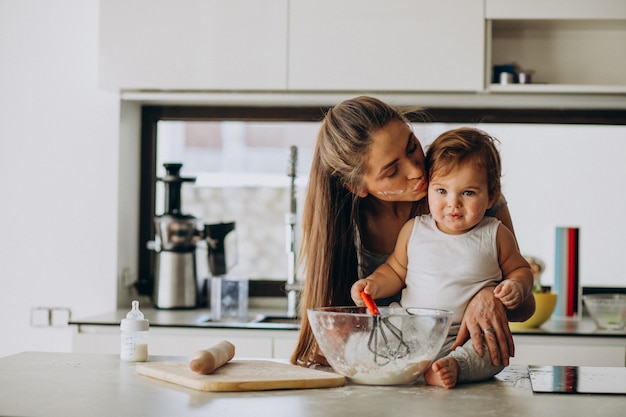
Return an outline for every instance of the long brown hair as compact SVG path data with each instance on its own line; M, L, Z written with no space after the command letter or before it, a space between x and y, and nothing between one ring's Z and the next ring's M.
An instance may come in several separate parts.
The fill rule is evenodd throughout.
M307 309L328 306L353 305L350 295L350 287L358 278L357 238L360 221L360 198L347 189L360 190L363 186L363 177L367 169L367 157L373 135L392 121L398 120L408 124L407 114L419 109L400 110L372 97L362 96L342 102L327 112L322 122L314 152L306 198L304 203L302 229L302 243L299 257L304 275L305 283L300 302L301 327L299 341L291 359L292 363L307 366L316 363L319 352L307 318Z

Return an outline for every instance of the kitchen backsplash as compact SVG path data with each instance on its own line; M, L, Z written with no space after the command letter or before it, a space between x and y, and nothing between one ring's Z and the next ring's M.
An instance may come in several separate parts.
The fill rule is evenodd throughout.
M235 221L236 225L235 232L227 236L227 259L230 264L237 262L229 270L229 274L251 279L268 279L285 280L287 276L287 237L285 217L289 207L289 188L256 187L211 188L207 187L189 187L183 190L183 205L187 211L200 219L205 224ZM198 278L202 279L210 275L206 263L206 249L198 248ZM298 201L302 201L303 191L299 190ZM296 226L297 236L300 228L298 219Z

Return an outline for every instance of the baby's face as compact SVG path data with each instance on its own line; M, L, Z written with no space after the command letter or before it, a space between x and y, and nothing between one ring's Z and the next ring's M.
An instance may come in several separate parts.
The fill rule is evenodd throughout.
M486 211L493 203L488 191L487 175L484 169L477 169L472 163L467 163L454 168L449 172L439 176L435 170L428 187L428 200L431 214L437 223L438 228L442 231L449 234L461 234L470 230L479 223L484 216Z

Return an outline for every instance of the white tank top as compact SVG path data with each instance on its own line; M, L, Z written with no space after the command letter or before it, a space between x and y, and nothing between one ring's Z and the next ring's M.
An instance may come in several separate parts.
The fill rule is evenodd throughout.
M444 309L454 311L453 324L461 321L467 303L480 289L488 285L494 286L503 279L498 260L496 237L500 221L494 218L486 217L469 232L459 235L452 235L441 232L437 227L431 214L416 217L413 230L408 243L408 267L405 288L402 293L401 303L402 307L415 307Z

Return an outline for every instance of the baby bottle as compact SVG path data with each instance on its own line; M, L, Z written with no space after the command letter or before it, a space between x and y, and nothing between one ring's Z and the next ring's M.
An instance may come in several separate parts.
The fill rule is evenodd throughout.
M132 307L131 311L127 313L126 318L121 320L121 344L120 359L124 361L135 362L142 362L147 360L148 356L148 336L149 324L147 319L145 319L143 314L139 309L139 302L135 300L132 303Z

